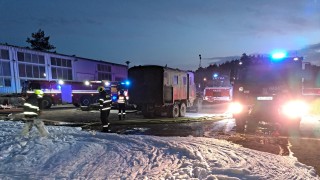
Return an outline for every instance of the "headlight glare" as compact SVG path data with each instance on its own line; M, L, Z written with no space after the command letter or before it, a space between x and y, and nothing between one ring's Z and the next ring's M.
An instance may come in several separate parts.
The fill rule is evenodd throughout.
M297 100L295 101L290 101L283 105L282 108L282 113L287 116L291 118L295 118L300 117L307 114L307 113L309 109L307 103L306 103L302 101Z
M234 103L230 103L228 110L230 113L234 114L238 114L242 112L243 110L243 105L241 103L237 102L232 102Z

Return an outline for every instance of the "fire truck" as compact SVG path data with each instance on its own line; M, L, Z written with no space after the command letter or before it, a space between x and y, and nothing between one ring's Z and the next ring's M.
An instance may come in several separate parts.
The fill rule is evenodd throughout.
M263 122L284 133L297 132L299 129L301 118L308 110L308 105L304 101L302 97L302 57L286 57L284 53L278 53L268 57L261 57L255 61L241 62L233 69L231 77L231 82L233 85L233 101L230 106L230 111L232 112L235 119L237 131L243 132L245 131L250 132L255 131L258 124Z
M203 98L203 102L215 103L224 102L228 102L232 100L232 87L207 87L204 89Z
M39 89L43 90L44 94L42 100L42 104L44 108L49 109L52 105L72 103L75 107L84 106L88 106L94 103L98 103L99 96L98 87L103 86L105 90L109 92L112 98L113 104L116 104L119 89L124 89L126 97L128 93L127 87L129 83L128 81L124 82L97 81L72 82L65 82L60 80L59 82L53 81L26 81L22 91L22 95L26 100L28 102L32 104L37 104L37 99L34 93L34 89Z

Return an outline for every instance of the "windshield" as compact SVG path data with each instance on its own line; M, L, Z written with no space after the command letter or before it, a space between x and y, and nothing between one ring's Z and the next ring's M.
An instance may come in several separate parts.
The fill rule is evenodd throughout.
M244 70L240 72L239 79L241 81L245 83L248 83L258 85L258 86L263 85L271 85L284 84L288 84L290 79L290 72L287 70L283 68L282 69L278 68L271 68L259 66L251 68L249 68Z

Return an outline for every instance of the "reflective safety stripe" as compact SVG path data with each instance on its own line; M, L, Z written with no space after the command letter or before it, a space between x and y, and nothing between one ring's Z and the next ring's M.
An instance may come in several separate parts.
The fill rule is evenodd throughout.
M39 115L37 113L33 112L25 112L22 114L27 115Z
M118 115L121 115L123 113L118 113Z
M112 100L105 100L104 103L112 102Z
M123 96L119 96L119 98L117 102L120 103L125 103L125 97Z
M124 115L127 113L122 113Z
M112 108L108 107L107 108L103 108L102 111L110 110Z

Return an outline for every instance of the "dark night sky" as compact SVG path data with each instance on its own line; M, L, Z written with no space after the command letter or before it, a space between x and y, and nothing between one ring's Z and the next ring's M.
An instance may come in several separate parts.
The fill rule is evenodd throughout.
M231 56L239 56L244 52L248 54L257 53L269 53L275 49L297 50L298 55L305 56L306 61L320 64L320 1L316 0L187 0L70 0L30 0L26 1L20 0L0 0L0 42L18 46L29 46L24 40L40 28L51 37L50 42L57 47L56 51L59 53L109 61L122 64L126 61L131 61L131 66L148 64L167 65L176 68L194 70L199 66L199 53L203 58L203 66L226 59Z

